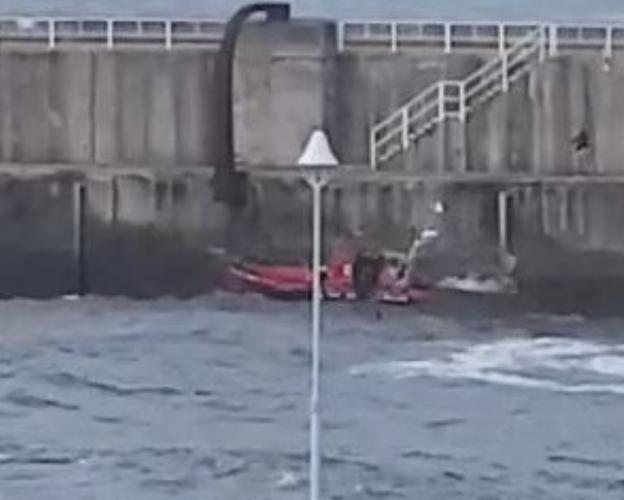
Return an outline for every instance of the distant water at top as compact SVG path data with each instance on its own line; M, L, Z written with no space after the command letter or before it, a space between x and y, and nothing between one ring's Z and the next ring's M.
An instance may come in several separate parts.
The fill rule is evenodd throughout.
M491 20L541 20L564 21L624 21L624 0L291 0L295 15L350 19L358 18L397 19ZM136 16L188 17L193 16L222 19L228 16L239 6L250 2L243 0L0 0L0 15L63 15L79 17L101 15L121 17Z

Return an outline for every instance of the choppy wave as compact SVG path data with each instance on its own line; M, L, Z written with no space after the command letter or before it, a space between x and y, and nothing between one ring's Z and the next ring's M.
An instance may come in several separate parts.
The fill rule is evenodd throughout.
M532 338L528 339L510 339L461 347L436 358L408 361L394 361L355 366L349 371L353 375L385 375L400 379L415 377L429 377L443 379L462 379L503 385L581 394L602 393L624 395L624 344L601 344L588 341L563 338Z
M46 489L67 500L125 498L139 500L215 498L285 500L307 492L308 452L307 448L309 360L307 304L280 304L262 299L221 296L182 301L167 299L146 302L91 298L79 301L0 301L2 328L0 364L0 497L37 500ZM331 303L325 310L323 340L323 453L324 497L348 500L379 498L479 498L620 500L622 496L621 421L623 398L583 396L595 392L622 394L624 384L624 344L597 340L612 339L623 323L620 319L605 323L579 317L488 317L485 313L467 321L405 309L387 309L381 322L363 308ZM573 398L536 397L534 389L579 393ZM492 391L486 382L526 388L515 391ZM418 384L397 382L391 378L427 377ZM407 361L360 364L369 359L396 360L405 357ZM502 408L500 412L482 411L482 403ZM364 381L345 373L350 365L352 374L369 376ZM441 390L437 379L454 379ZM533 484L550 495L533 495Z
M60 372L47 375L42 378L52 384L64 388L74 388L79 389L83 388L96 390L106 394L121 396L158 395L163 396L178 396L183 393L174 387L162 386L128 387L113 383L94 380L81 376L66 372Z

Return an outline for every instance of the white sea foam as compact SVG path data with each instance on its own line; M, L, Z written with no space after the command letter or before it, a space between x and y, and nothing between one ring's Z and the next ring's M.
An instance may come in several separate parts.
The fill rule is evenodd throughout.
M502 385L548 390L569 393L606 393L624 395L624 344L612 345L567 339L542 338L538 339L512 339L467 346L457 346L444 355L435 358L410 361L396 361L358 366L351 368L351 374L356 375L378 374L400 379L415 377L470 380ZM594 383L585 381L589 378L600 379ZM581 378L582 382L574 383L575 379Z

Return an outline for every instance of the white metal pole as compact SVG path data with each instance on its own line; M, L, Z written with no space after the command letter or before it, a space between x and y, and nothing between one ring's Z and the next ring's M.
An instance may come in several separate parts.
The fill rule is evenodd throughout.
M326 182L320 175L315 175L309 181L312 189L313 199L313 256L312 261L313 283L312 306L312 329L311 348L312 354L311 377L310 414L310 500L319 500L321 458L320 451L320 414L319 410L320 388L320 344L321 300L321 282L320 278L321 266L322 210L321 201L322 190Z
M498 215L499 237L499 247L503 252L507 253L509 249L508 232L508 194L504 191L500 191L498 194Z

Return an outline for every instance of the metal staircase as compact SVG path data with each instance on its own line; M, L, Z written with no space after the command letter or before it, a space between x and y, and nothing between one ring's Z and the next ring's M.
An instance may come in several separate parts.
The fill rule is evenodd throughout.
M543 61L546 54L547 43L545 30L541 28L530 33L506 50L502 51L501 55L482 66L463 80L440 80L424 90L370 129L370 163L373 170L377 169L396 155L407 150L423 136L430 133L444 120L456 120L465 123L471 112L497 95L508 91L511 84L527 73L536 57Z

